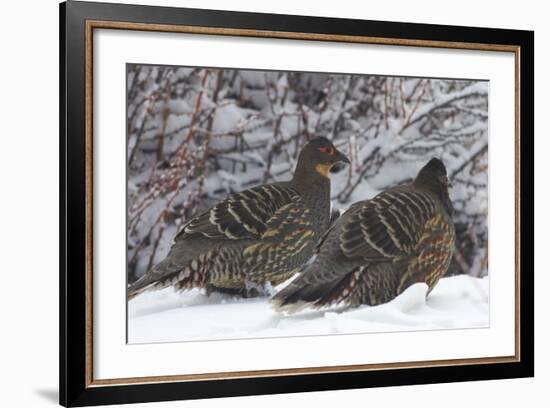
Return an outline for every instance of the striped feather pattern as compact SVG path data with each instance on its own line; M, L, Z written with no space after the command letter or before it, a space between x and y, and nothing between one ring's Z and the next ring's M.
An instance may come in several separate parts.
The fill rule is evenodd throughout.
M256 279L260 277L271 279L276 276L275 284L284 281L294 273L294 266L306 262L311 255L316 242L316 236L310 211L300 199L283 207L268 221L266 231L262 234L261 241L245 248L243 252L247 264L253 265L248 275L249 279Z
M221 239L231 239L238 240L259 238L268 228L267 223L281 207L299 200L299 195L291 187L275 184L265 185L231 195L228 199L221 202L206 212L192 220L176 237L176 241L192 234L201 234L208 238Z
M413 252L420 237L423 225L434 213L437 207L433 196L426 192L418 191L408 191L403 188L396 188L380 194L370 201L363 202L362 206L358 208L343 227L340 236L340 247L345 256L349 258L360 258L372 261L390 259L398 255L409 254Z

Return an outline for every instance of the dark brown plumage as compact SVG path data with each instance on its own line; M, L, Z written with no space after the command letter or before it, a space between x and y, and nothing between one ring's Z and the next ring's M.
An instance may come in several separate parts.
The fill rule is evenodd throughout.
M444 164L439 159L433 159L424 166L411 184L395 187L381 193L371 200L356 203L338 219L322 239L316 259L299 276L272 299L273 305L279 310L294 312L306 307L316 308L340 303L350 306L358 306L362 304L375 305L390 301L415 282L426 282L430 292L448 268L454 251L455 231L451 220L452 206L448 192L448 181Z
M262 294L264 285L276 285L289 278L312 256L317 242L328 226L330 214L330 181L328 177L332 165L349 160L325 138L316 138L305 145L300 153L293 178L289 181L260 186L234 194L207 211L191 220L177 235L167 257L129 287L128 294L130 298L149 288L160 288L172 285L178 289L205 288L208 292L215 291L227 292L244 296Z

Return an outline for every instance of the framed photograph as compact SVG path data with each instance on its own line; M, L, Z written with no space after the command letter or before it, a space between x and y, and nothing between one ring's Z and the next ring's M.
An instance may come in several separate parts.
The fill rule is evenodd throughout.
M534 33L526 31L81 2L69 1L60 5L60 194L60 404L78 406L522 377L534 376L533 156Z

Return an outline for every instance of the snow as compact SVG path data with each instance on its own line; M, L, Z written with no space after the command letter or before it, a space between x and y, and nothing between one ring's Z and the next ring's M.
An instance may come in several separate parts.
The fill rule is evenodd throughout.
M409 123L413 123L417 121L421 118L425 116L430 112L434 111L438 107L446 106L451 102L460 99L464 98L466 96L478 95L482 95L487 93L487 82L477 82L473 84L468 86L460 91L449 93L445 95L438 95L437 101L430 103L424 104L421 108L416 111L414 115L410 118Z
M477 278L465 275L442 278L430 295L426 298L427 285L418 283L412 286L391 302L374 307L364 306L354 309L339 307L320 310L306 310L295 315L284 315L273 310L267 298L239 299L219 294L204 295L198 289L177 293L171 288L145 293L130 301L128 305L128 342L134 344L202 340L255 338L383 332L477 328L489 326L489 277Z

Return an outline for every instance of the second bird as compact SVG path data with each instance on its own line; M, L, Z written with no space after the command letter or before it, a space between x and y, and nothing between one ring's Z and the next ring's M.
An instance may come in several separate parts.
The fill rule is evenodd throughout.
M281 311L295 312L305 307L317 308L335 304L358 306L362 304L375 305L390 301L415 282L425 282L430 292L447 270L454 252L455 230L451 219L452 205L449 196L446 168L439 159L433 158L422 168L412 183L392 188L369 200L355 203L335 222L322 241L315 261L306 267L303 273L277 294L272 300L275 307Z
M330 212L330 170L336 164L342 162L350 163L347 157L337 150L330 141L324 138L316 138L307 143L300 152L295 173L290 181L264 185L234 194L189 222L177 235L167 257L128 288L129 299L150 288L160 288L172 285L177 289L204 288L207 292L218 291L244 296L261 295L266 286L279 284L297 272L312 256L317 243L329 224Z

